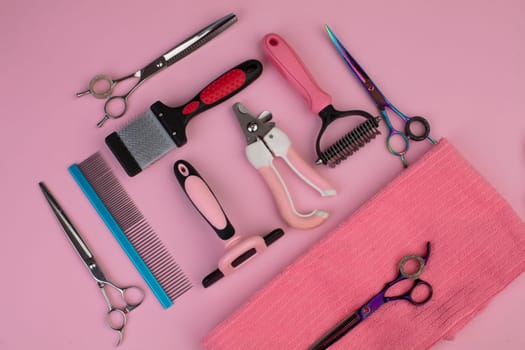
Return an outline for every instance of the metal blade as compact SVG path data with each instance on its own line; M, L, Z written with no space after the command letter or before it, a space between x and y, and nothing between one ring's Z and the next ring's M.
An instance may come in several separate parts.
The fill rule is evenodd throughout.
M80 235L69 219L56 200L49 191L45 184L41 181L39 184L41 190L62 227L63 227L64 231L79 255L85 263L89 260L93 259L93 255Z
M218 20L194 34L164 54L163 56L166 61L167 67L185 57L205 44L210 41L231 26L238 20L235 14L231 13L226 16Z
M325 28L329 36L340 55L356 78L360 81L363 86L367 91L378 107L380 110L389 104L388 103L385 97L364 70L350 54L333 32L328 25L325 25Z
M240 103L235 103L232 108L235 114L246 139L248 145L256 142L259 138L263 138L271 129L275 127L275 122L264 122L269 119L267 113L261 118L252 115L244 105Z

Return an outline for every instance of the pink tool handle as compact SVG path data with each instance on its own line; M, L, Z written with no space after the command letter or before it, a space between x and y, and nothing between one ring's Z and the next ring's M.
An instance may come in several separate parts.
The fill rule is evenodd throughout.
M332 98L318 86L311 74L299 57L283 38L276 34L268 34L263 38L264 46L264 50L270 60L284 77L297 89L306 100L312 112L317 114L327 106L331 104Z
M219 261L218 266L219 270L226 276L230 274L235 271L238 267L242 266L246 262L256 256L262 253L267 247L264 238L260 236L252 236L236 240L235 244L231 245L230 249L225 253ZM235 265L234 261L238 259L244 254L252 249L256 252L246 260L244 260L240 265Z
M274 156L282 158L298 177L311 187L317 191L323 196L335 196L336 192L331 185L312 168L294 149L288 136L280 129L274 127L264 138L264 143L270 147ZM249 157L251 162L259 155L251 148ZM260 165L271 165L273 158L265 158L266 164L262 163L262 159Z
M290 226L301 229L308 229L319 226L321 224L326 220L326 216L324 212L318 212L316 211L308 215L302 215L296 212L292 205L289 195L280 178L278 176L275 170L270 166L266 166L257 168L268 185L274 197L277 206L282 217Z
M217 199L208 185L193 166L185 160L178 160L174 166L174 172L182 188L194 206L215 231L222 240L227 240L233 237L235 233L233 228Z
M296 174L306 182L313 188L319 192L323 197L336 195L336 191L330 183L326 180L317 172L296 152L294 148L289 147L288 151L286 155L285 161L290 163L290 167L295 170L296 168L297 170Z

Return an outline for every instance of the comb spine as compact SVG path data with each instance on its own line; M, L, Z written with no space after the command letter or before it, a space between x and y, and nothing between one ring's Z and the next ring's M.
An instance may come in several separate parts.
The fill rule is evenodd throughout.
M171 306L173 303L158 281L156 279L146 264L129 241L125 234L90 184L78 166L75 164L68 168L68 170L78 185L84 193L114 236L133 264L142 276L161 304L165 309Z

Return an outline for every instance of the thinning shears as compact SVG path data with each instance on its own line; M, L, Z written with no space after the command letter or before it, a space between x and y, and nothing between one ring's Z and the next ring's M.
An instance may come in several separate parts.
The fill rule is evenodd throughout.
M99 266L89 248L56 200L49 191L42 181L39 185L45 197L71 243L97 283L108 307L108 311L106 317L106 321L109 326L118 333L119 338L116 345L120 345L123 339L123 333L127 320L127 314L141 304L144 299L144 293L142 289L136 286L120 287L108 280ZM111 287L121 295L122 299L120 302L124 306L117 306L111 301L105 287Z
M96 98L103 99L107 99L104 105L105 116L96 124L99 128L110 118L116 119L121 117L126 113L128 97L145 81L149 78L180 60L199 48L217 36L236 22L237 18L235 14L231 13L209 25L177 45L139 70L130 74L117 79L113 79L109 76L105 74L97 74L89 83L89 89L75 94L79 97L90 94ZM124 94L112 96L113 91L117 84L132 78L138 79L133 86Z
M388 128L389 134L386 141L388 150L392 154L400 157L404 167L409 166L405 156L409 148L409 140L420 141L427 139L433 144L437 144L437 141L430 136L430 124L426 118L419 116L409 117L396 108L383 94L376 85L370 78L364 70L350 54L333 32L326 24L325 27L334 45L345 62L354 75L360 82L372 98ZM401 118L405 126L404 131L399 130L394 127L386 111L387 108L394 112L397 116ZM395 150L391 142L392 137L397 135L402 138L404 145L400 150ZM410 128L414 124L420 124L423 129L423 133L417 134Z
M309 350L322 350L326 349L337 341L363 321L369 317L383 305L392 301L405 300L414 305L419 306L425 304L432 298L433 290L431 285L426 281L419 279L429 258L431 245L428 241L425 256L411 255L404 256L399 263L399 271L396 278L385 284L382 290L363 305L356 311L340 322L325 335L309 348ZM406 292L399 295L390 296L386 296L388 290L398 283L408 279L413 280L413 284ZM410 261L416 261L418 265L417 269L411 273L407 271L406 264ZM426 289L426 295L422 293L417 296L413 295L414 291L421 286Z

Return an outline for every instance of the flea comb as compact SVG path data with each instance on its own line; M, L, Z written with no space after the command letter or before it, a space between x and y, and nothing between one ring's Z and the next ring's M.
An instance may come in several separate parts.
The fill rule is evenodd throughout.
M96 153L80 163L70 166L68 170L100 216L106 225L148 285L163 307L167 308L172 305L174 300L192 288L191 282L183 272L157 236L155 232L131 199L100 154Z

